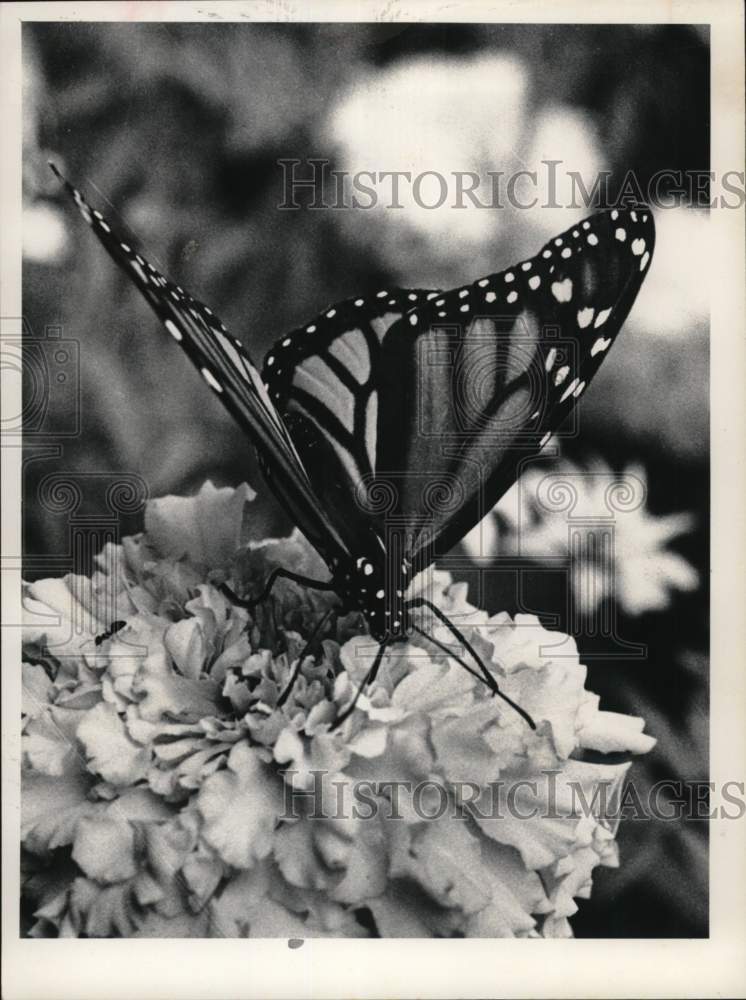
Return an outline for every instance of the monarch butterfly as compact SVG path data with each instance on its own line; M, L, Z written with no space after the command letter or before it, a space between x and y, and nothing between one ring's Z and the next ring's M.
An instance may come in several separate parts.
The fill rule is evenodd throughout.
M137 286L164 325L249 436L271 489L329 567L329 581L314 581L283 567L272 572L259 598L242 602L226 587L229 596L250 608L266 597L278 577L336 593L345 608L360 609L379 648L366 679L336 725L350 714L361 690L375 679L386 647L417 629L410 612L426 606L449 628L480 667L482 679L533 727L531 716L504 695L463 634L425 597L406 596L411 579L463 538L517 478L521 462L538 452L573 410L626 319L649 268L655 237L652 214L646 205L601 211L551 240L532 258L451 291L396 288L339 302L278 341L266 356L261 375L246 350L207 307L159 273L50 164L109 254ZM286 699L305 654L304 650L278 703ZM317 625L307 650L328 615Z

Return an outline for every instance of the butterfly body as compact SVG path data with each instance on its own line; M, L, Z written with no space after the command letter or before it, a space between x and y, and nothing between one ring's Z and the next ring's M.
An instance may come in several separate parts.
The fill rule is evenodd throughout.
M388 560L385 555L377 562L362 556L356 562L353 574L346 569L342 575L332 576L334 588L341 600L343 609L357 610L364 614L371 636L379 642L401 641L408 637L411 626L405 595L408 582L403 566L392 585L389 580Z
M649 267L655 239L652 215L646 206L601 211L549 241L534 257L453 290L386 289L329 306L314 319L279 339L266 356L261 375L243 346L206 307L163 276L111 228L74 187L64 182L104 247L126 273L244 430L256 451L269 486L328 566L332 578L324 586L335 590L344 607L362 611L373 637L384 644L405 638L413 626L412 611L422 600L406 596L412 579L461 540L514 482L522 467L574 411L626 319Z

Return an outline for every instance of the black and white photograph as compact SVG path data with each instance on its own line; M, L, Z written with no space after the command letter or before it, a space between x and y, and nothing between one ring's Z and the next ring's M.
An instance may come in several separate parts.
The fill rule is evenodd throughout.
M4 752L4 911L22 964L65 961L53 992L34 993L20 968L6 982L6 996L132 996L102 970L96 991L83 957L111 944L117 963L145 948L165 965L159 979L138 968L141 996L743 996L744 859L719 872L744 847L743 444L743 8L727 1L647 11L639 4L471 5L405 10L317 4L89 4L9 4L4 19L4 117L19 130L3 179L6 232L2 333L3 558L5 729L15 733ZM210 980L218 940L262 973L230 989ZM564 987L541 943L569 964L595 960L597 972ZM655 943L681 957L656 976L623 956L634 947L654 971ZM200 955L201 973L185 987L176 966ZM376 978L376 953L385 967L410 978ZM720 100L728 65L741 72Z

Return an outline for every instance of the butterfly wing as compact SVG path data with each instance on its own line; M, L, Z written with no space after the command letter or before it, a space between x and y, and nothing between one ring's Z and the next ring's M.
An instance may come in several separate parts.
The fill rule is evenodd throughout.
M449 549L492 507L517 476L521 460L537 451L568 415L591 380L631 308L649 265L654 243L653 217L647 208L600 213L551 241L530 261L451 292L399 289L337 303L310 323L280 340L265 358L263 379L242 346L204 305L170 282L116 234L101 214L91 209L76 189L64 182L104 247L130 278L249 436L274 489L295 521L331 566L354 559L373 542L385 549L386 518L403 525L407 538L405 556L420 564Z
M269 395L259 372L239 340L231 336L209 308L167 279L118 235L101 213L91 208L81 194L61 176L55 167L50 165L74 199L81 213L109 254L134 283L171 335L184 350L208 384L247 433L258 454L266 475L289 514L327 562L351 557L349 551L316 495L291 437Z
M351 551L358 553L379 547L377 518L371 512L368 494L377 466L378 386L382 378L382 344L387 332L406 312L439 293L425 290L396 288L336 303L311 321L279 340L264 358L263 376L272 400L292 436L315 491Z
M419 568L457 543L495 503L519 475L521 461L537 452L568 416L591 381L631 309L649 267L655 238L652 214L647 207L598 213L547 243L537 256L505 271L425 301L389 328L382 344L378 393L378 449L376 478L381 487L388 482L397 499L388 516L406 526L411 557Z

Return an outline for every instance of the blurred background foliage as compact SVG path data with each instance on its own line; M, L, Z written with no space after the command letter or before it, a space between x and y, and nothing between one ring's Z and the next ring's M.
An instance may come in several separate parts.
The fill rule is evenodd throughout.
M576 209L423 210L405 196L402 210L280 211L285 191L279 159L323 157L342 170L538 170L542 159L558 159L590 181L598 170L612 171L611 191L631 169L644 187L657 170L709 170L709 49L706 29L684 26L97 24L26 24L24 34L24 319L29 336L43 341L50 326L80 344L80 430L56 456L43 452L44 434L26 438L24 542L30 577L49 575L55 558L68 554L70 519L37 500L40 481L55 470L68 475L136 473L154 495L191 492L204 481L261 486L255 463L241 434L71 209L46 165L52 157L166 274L210 305L259 359L274 339L336 300L396 283L447 287L499 269L586 214ZM619 635L649 647L645 660L597 662L598 644L581 640L581 652L606 709L642 714L659 746L631 771L640 791L659 779L708 780L707 675L708 621L708 290L703 281L708 231L707 212L685 204L656 212L657 248L648 279L622 336L580 410L580 435L562 446L569 459L582 465L599 456L617 471L632 463L647 469L647 507L652 516L693 511L693 530L671 541L671 549L690 563L701 586L673 594L666 608L618 615ZM707 934L707 840L704 822L627 822L620 831L622 867L602 874L573 924L580 936L695 936ZM567 625L562 590L539 573L530 602ZM53 436L77 404L69 387L51 392L43 429ZM485 594L488 609L515 611L515 598L497 588ZM269 497L263 497L272 529L287 527ZM135 512L121 523L125 534L142 528ZM86 511L99 512L104 500L87 492Z

